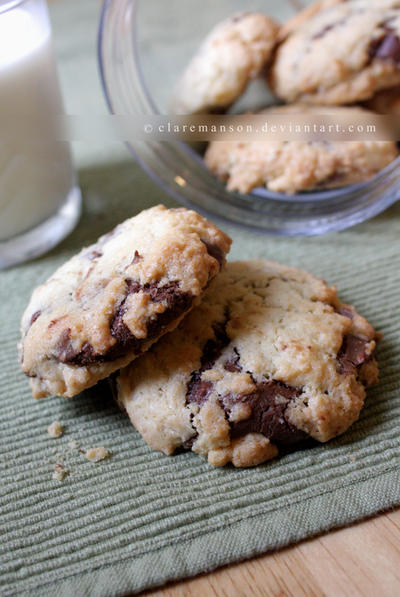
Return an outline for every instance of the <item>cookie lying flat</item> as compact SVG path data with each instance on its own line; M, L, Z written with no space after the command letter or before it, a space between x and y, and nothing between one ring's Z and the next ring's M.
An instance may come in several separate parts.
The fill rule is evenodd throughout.
M335 2L317 3L317 11L308 9L305 17L298 16L292 25L286 26L286 38L277 50L275 60L270 72L270 84L277 96L288 102L303 101L319 104L341 104L355 102L369 98L379 90L392 87L400 83L400 5L398 0L339 0Z
M345 431L358 417L365 398L365 387L377 381L378 370L374 356L375 332L371 325L350 306L341 303L334 287L329 287L322 281L303 271L264 261L231 262L210 286L199 306L189 314L176 330L162 339L147 353L120 373L117 382L118 398L137 429L152 448L170 454L182 447L206 456L212 465L224 465L231 461L236 466L253 466L274 457L280 445L297 443L309 437L324 442Z
M215 141L210 143L205 154L205 162L209 169L227 184L228 190L246 193L259 186L264 186L274 192L293 193L309 190L333 188L366 181L394 160L399 153L395 142L362 141L331 142L325 141ZM309 114L311 119L321 114L330 114L334 123L336 115L352 122L352 115L357 116L368 113L360 108L330 107L322 107L294 104L287 106L273 107L260 112L266 114Z
M178 114L204 113L228 108L244 91L249 80L258 76L272 54L277 38L279 27L275 22L265 15L257 13L238 13L217 26L206 39L187 67L182 77L176 86L173 103L173 111Z
M167 331L173 329L187 312L194 306L212 278L218 274L230 247L230 239L215 226L196 213L185 209L167 209L161 205L143 212L120 225L93 245L83 250L55 272L47 282L35 290L22 319L21 363L23 371L29 376L34 397L38 398L54 394L71 397L129 363Z

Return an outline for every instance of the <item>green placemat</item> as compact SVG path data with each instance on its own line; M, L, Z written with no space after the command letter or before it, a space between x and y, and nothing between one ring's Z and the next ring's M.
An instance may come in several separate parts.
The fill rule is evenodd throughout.
M278 460L251 470L214 469L193 453L167 457L150 451L101 387L70 400L57 398L36 402L31 398L26 379L18 370L16 345L20 317L33 288L74 252L122 220L156 203L174 204L152 183L119 145L76 147L81 185L85 196L84 215L76 231L58 248L40 260L1 273L0 306L0 379L1 401L0 434L0 512L0 595L104 596L120 595L205 571L285 545L400 504L400 317L400 205L369 222L343 233L308 239L275 239L224 226L234 241L230 259L269 258L307 269L338 285L342 299L355 305L386 336L378 349L382 382L370 391L360 419L348 433L324 446L284 456ZM105 111L98 84L93 51L98 4L93 0L84 3L70 0L55 7L53 15L69 112ZM83 449L104 444L112 453L111 459L94 465L67 444L74 439ZM71 473L62 484L51 478L58 451ZM65 435L58 440L50 439L45 429L55 419L65 424ZM79 92L84 97L79 111Z

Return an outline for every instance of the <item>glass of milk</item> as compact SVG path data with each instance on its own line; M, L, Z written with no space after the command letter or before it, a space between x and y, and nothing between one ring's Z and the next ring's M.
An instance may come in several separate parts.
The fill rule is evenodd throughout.
M63 106L52 46L50 24L45 0L0 0L0 268L4 268L37 256L47 251L63 239L75 226L79 218L81 206L81 194L77 186L68 143L61 140L59 125L63 111Z

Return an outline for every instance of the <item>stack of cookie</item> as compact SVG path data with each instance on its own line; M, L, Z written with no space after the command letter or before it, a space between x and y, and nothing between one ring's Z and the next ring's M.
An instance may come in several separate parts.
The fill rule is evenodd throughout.
M251 79L262 76L280 101L291 105L265 109L264 114L306 114L312 117L328 111L339 117L368 117L367 109L394 114L400 114L400 3L396 0L325 0L310 6L282 27L265 15L257 13L236 14L213 30L187 68L176 88L173 107L177 114L203 113L228 110L242 94ZM399 150L394 142L362 141L337 142L315 141L289 141L244 141L219 141L211 143L205 155L205 163L218 177L227 183L228 189L246 193L258 186L265 186L273 191L287 193L343 186L367 180L396 158ZM363 101L363 106L343 107Z
M47 282L35 290L22 319L21 363L36 399L55 394L72 397L109 376L116 388L119 402L149 446L168 455L179 449L190 449L206 457L212 465L253 466L275 457L280 447L298 443L311 438L324 442L346 430L358 417L365 398L365 388L377 381L378 370L374 354L377 336L373 328L352 306L341 304L335 288L305 272L266 261L224 262L232 241L221 230L193 211L157 206L125 222L59 268Z

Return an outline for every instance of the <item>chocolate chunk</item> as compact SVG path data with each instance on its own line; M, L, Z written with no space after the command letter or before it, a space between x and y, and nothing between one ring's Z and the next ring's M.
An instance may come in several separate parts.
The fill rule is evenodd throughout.
M178 283L173 282L160 287L155 283L142 285L136 280L126 279L126 297L117 310L110 324L111 335L115 338L116 344L104 354L97 353L91 344L85 343L78 353L74 350L70 341L70 329L64 331L57 345L56 358L64 363L81 366L87 366L92 364L114 360L129 352L139 354L144 343L156 337L174 320L184 313L191 305L193 299L192 295L180 291ZM130 294L138 292L142 290L149 293L151 298L155 302L166 302L166 309L147 323L147 336L143 339L139 339L134 336L124 322L123 318L126 312L126 299Z
M230 340L226 333L225 327L228 319L228 314L226 314L226 318L224 322L214 326L215 339L208 340L204 346L199 370L192 372L190 381L188 387L186 398L188 403L194 402L202 406L211 392L213 384L211 382L201 381L201 374L206 371L212 368L221 354L224 347L228 345Z
M223 252L218 246L208 242L203 239L201 239L201 240L206 247L207 251L209 255L217 260L221 267L224 262L225 257Z
M86 256L89 260L93 260L99 258L103 255L102 251L94 250L91 251L85 254L85 258Z
M192 379L188 386L187 399L187 403L195 403L202 407L207 400L213 388L213 383L208 381L202 381L199 379Z
M338 370L341 374L346 375L356 374L357 368L370 359L370 355L366 352L366 348L369 342L366 340L355 336L351 334L349 334L344 337L341 348L337 356L338 364Z
M344 18L337 21L335 22L325 26L319 31L310 38L313 40L315 40L323 38L327 33L346 22L346 18Z
M61 334L56 345L56 350L55 355L58 360L63 363L68 363L76 356L76 352L73 349L70 336L71 330L70 328L65 328Z
M336 311L339 314L348 318L352 320L354 317L354 313L351 309L346 307L342 307L342 308Z
M133 265L141 261L143 258L136 249L135 252L134 257L131 263Z
M285 418L285 412L290 401L301 394L301 390L296 389L276 381L270 381L257 384L254 392L248 395L236 397L225 397L219 401L228 416L233 406L239 402L249 405L252 413L248 419L235 423L231 422L231 437L240 437L251 432L262 433L272 441L284 444L290 444L305 440L309 436L295 427ZM203 372L212 368L225 346L229 345L230 340L226 332L226 323L229 317L227 313L225 322L214 327L215 339L207 341L204 347L199 370L192 372L191 379L189 383L186 397L187 403L195 403L202 407L206 402L213 388L213 382L201 380ZM224 369L231 372L238 372L242 371L239 351L235 348L236 357L225 362Z
M150 284L146 284L143 288L144 292L149 292L152 301L157 302L166 302L169 309L172 306L175 300L178 296L184 294L179 292L179 284L176 282L172 282L160 287L155 283Z
M231 433L232 437L240 437L252 432L261 433L275 443L288 444L292 444L306 439L308 435L291 424L286 417L285 413L289 402L301 394L301 390L290 387L278 381L270 381L257 384L257 388L253 393L234 400L227 398L223 400L223 407L229 412L230 408L237 402L241 402L251 407L251 414L248 419L231 423Z
M152 339L160 334L164 328L181 315L190 307L193 299L189 293L185 293L179 290L179 286L177 282L172 282L160 287L156 283L148 284L141 286L139 282L131 280L127 280L127 295L138 292L142 290L149 293L152 301L166 303L166 308L164 312L159 314L147 323L147 337L142 340L135 337L124 323L123 318L126 312L125 301L121 304L114 317L111 323L110 329L113 336L117 341L117 345L112 348L107 354L107 360L111 360L116 358L129 351L133 351L136 355L140 353L142 345L147 341Z
M197 431L196 433L182 444L183 451L184 450L191 450L193 445L196 440L198 436L198 435Z
M311 37L312 40L315 40L323 38L328 32L335 28L336 24L331 24L326 26L318 32Z
M242 367L240 364L240 356L236 348L234 350L235 354L236 352L236 357L229 360L225 362L224 367L225 370L231 372L240 372L242 371Z
M232 372L241 372L242 370L241 366L238 364L237 360L232 359L232 360L227 361L224 365L224 369L227 371Z
M163 328L167 327L171 322L179 317L189 309L192 303L193 299L191 294L178 291L174 291L173 293L168 292L165 295L159 294L155 302L167 302L166 310L162 313L158 314L153 320L149 321L147 328L147 335L150 339L159 335Z
M223 348L227 344L220 342L218 338L215 340L208 340L204 348L201 362L201 372L206 371L212 368L216 361L219 357Z
M125 300L130 294L138 293L142 288L142 286L139 281L130 279L125 280L127 287Z
M121 309L113 319L110 328L112 336L116 339L120 353L119 357L123 353L125 348L127 349L129 344L134 349L133 342L135 338L126 325L123 320L124 315L126 311ZM113 346L112 352L113 358L117 358L117 355ZM137 347L139 348L140 344L139 340L137 340Z
M70 364L78 365L80 366L93 364L97 362L101 359L101 355L98 354L90 343L85 343L82 347L81 351L77 354L70 360Z
M29 326L30 328L37 319L38 319L42 312L41 310L38 310L32 315Z
M369 47L368 54L370 59L374 59L376 58L384 60L389 60L400 66L400 40L396 33L389 28L385 27L386 34L382 37L378 38L372 41Z

